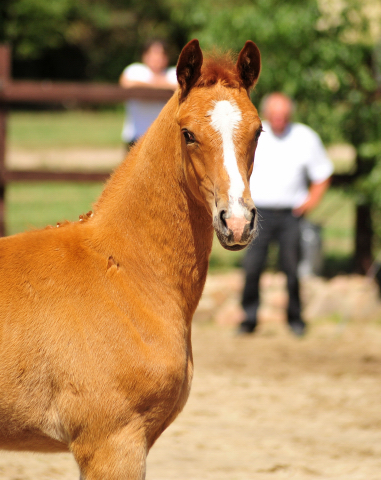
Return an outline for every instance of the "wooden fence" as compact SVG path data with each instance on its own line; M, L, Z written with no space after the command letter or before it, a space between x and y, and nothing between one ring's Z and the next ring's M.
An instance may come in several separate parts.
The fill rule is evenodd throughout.
M4 236L6 232L5 221L5 192L7 183L18 181L77 181L81 182L96 181L103 181L108 177L108 173L90 172L58 172L42 170L11 170L6 168L6 149L7 115L12 106L19 103L46 104L72 104L77 105L94 104L113 104L123 102L130 98L136 98L150 100L167 100L173 95L173 90L142 88L144 87L125 89L116 84L55 82L47 81L16 81L11 78L11 52L9 47L5 45L0 45L0 236Z

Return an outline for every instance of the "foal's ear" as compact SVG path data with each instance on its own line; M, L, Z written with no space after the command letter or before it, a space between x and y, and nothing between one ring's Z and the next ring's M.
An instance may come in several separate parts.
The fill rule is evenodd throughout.
M177 65L177 77L180 88L180 102L187 96L189 92L201 75L201 68L203 61L203 56L197 39L194 39L187 43L182 50Z
M261 67L261 59L260 52L258 48L255 43L249 40L245 44L239 55L236 66L241 81L243 86L248 90L255 85L260 73Z

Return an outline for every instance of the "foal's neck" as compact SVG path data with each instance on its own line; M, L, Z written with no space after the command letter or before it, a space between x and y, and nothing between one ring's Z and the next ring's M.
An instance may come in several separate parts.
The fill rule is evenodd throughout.
M111 178L95 207L94 225L103 231L98 237L98 243L107 250L105 254L117 256L116 261L137 268L153 282L163 285L174 294L179 293L182 297L186 296L187 307L192 315L198 303L205 281L213 236L212 222L204 206L198 203L188 189L182 167L181 134L175 119L179 100L175 94L139 144L133 150Z

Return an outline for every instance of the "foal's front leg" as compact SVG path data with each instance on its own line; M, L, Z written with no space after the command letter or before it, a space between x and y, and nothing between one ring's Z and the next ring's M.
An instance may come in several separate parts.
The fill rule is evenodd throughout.
M79 466L81 475L80 480L145 480L147 450L145 440L141 435L133 434L125 428L116 434L113 434L104 439L94 442L83 440L74 442L70 447Z

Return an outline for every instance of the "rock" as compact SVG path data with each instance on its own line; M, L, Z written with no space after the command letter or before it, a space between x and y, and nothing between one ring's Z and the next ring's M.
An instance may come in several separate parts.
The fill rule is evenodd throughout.
M329 280L318 277L306 277L301 280L301 295L303 307L303 315L308 322L324 319L334 319L344 321L357 321L372 320L381 318L381 301L377 284L372 279L357 275L340 275ZM244 281L244 275L242 270L238 269L224 274L209 274L206 282L205 289L194 317L195 322L213 321L222 325L236 325L242 321L244 314L240 305L241 297ZM286 289L286 276L282 273L265 272L260 279L261 304L258 314L258 321L263 322L285 322L288 297Z

